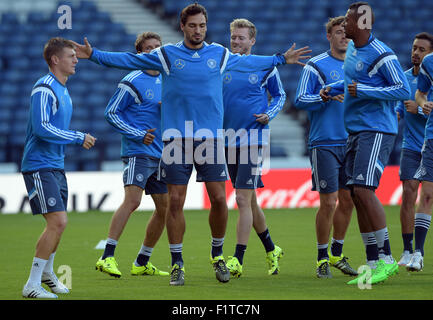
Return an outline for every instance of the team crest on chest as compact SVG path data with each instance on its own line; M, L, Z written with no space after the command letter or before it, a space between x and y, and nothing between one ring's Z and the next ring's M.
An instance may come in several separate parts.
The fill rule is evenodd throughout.
M363 70L364 66L364 63L362 61L358 61L356 64L356 71L360 71Z
M248 79L251 84L256 84L258 81L258 75L256 74L250 74Z
M209 59L207 62L208 67L212 69L214 69L215 68L217 64L216 60L212 59Z
M330 72L330 76L332 80L338 80L340 78L340 74L335 70L333 70Z
M145 94L147 99L151 100L151 98L152 100L154 96L154 92L150 89L146 90Z
M229 73L225 73L223 78L223 82L227 84L231 82L232 78L232 75Z
M181 59L177 59L174 64L176 68L180 70L184 68L185 66L185 61Z

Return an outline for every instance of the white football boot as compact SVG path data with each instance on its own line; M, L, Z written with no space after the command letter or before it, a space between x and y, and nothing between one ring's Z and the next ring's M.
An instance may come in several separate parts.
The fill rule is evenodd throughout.
M423 257L419 251L415 251L417 252L414 252L410 261L406 266L407 270L410 271L421 271L423 268Z
M412 257L412 255L409 251L405 250L402 254L398 263L399 266L407 266L407 265L410 261Z
M69 289L60 281L58 279L54 272L47 272L49 273L44 272L42 275L41 282L47 285L53 293L60 294L64 294L69 293Z
M51 293L46 290L40 285L33 286L29 285L25 285L22 292L23 297L28 298L36 298L55 299L59 297L55 294Z

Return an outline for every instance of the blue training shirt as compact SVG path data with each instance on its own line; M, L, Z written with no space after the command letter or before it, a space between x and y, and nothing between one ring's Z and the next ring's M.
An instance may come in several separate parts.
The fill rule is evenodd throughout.
M81 132L69 130L70 123L73 109L72 102L66 87L57 80L53 73L50 73L38 80L34 86L31 93L30 113L28 123L24 151L21 166L21 172L29 172L47 168L54 169L64 169L65 144L74 144L83 145L85 134Z
M110 100L105 111L105 118L114 128L118 132L122 134L121 147L121 157L144 156L149 156L157 158L161 158L162 148L161 123L161 75L155 76L149 74L145 71L138 70L130 73L121 80L116 91ZM156 136L150 145L143 144L143 141L148 129L157 128L152 134Z
M345 109L344 118L346 129L349 133L355 133L363 131L372 131L393 134L397 134L398 130L398 125L397 116L395 112L395 101L410 99L410 87L406 77L396 55L388 46L371 35L367 44L359 48L355 46L353 41L349 42L344 65L344 82L340 81L330 85L333 90L329 93L333 96L344 92L345 96L344 101ZM348 86L353 81L357 82L357 97L352 97L348 91Z
M418 107L418 114L414 114L407 112L404 105L404 101L399 101L396 107L396 111L399 112L401 119L405 119L405 124L403 132L403 137L402 148L411 150L417 152L421 152L422 146L424 142L425 128L427 120L427 116L423 113L421 107ZM415 101L415 95L417 88L418 80L418 76L413 75L413 68L411 68L405 72L405 74L409 83L411 91L411 95L410 100ZM432 93L430 90L429 96L430 100L432 97Z
M426 93L432 90L433 82L433 53L432 53L425 56L420 67L420 73L418 77L418 89L422 92ZM428 140L433 139L433 119L430 114L427 121L425 131L425 139ZM433 100L428 100L431 101Z
M228 70L247 72L270 69L279 64L285 64L285 58L280 55L270 56L240 55L230 53L228 49L218 44L207 44L205 41L200 49L194 50L186 47L182 41L175 45L169 44L158 48L149 53L138 54L105 52L94 49L90 59L99 64L112 67L135 70L147 69L160 71L162 75L162 107L161 112L163 141L168 141L171 137L196 138L210 136L214 138L221 134L218 130L223 128L223 119L224 113L222 89L223 83L223 73Z
M321 146L345 146L348 134L344 125L344 103L333 100L324 103L319 94L322 87L340 80L344 78L343 60L340 60L332 56L329 50L309 60L303 70L298 85L296 93L295 104L296 108L308 111L308 117L310 122L309 143L309 148Z
M286 95L276 67L268 70L262 71L250 72L228 71L223 74L224 121L223 126L225 130L232 129L239 134L239 140L227 139L226 146L264 145L268 144L268 135L262 136L262 130L269 129L269 124L263 125L255 119L254 114L267 114L270 122L284 106ZM268 101L268 91L271 97L270 103ZM256 131L256 137L250 136Z

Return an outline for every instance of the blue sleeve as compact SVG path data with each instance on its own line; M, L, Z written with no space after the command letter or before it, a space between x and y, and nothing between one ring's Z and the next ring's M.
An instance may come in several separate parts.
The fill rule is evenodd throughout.
M379 73L387 82L388 86L378 87L374 87L360 83L357 84L357 96L360 98L386 100L409 100L411 92L409 84L401 66L396 56L393 54L386 53L383 58L376 63L374 68L369 73L370 77L377 73Z
M139 97L133 97L134 92L133 91L132 84L123 82L121 82L116 90L114 94L111 98L105 110L105 118L114 128L118 132L125 136L129 139L137 141L142 141L147 133L146 130L141 130L128 123L125 119L124 115L130 105L136 103L141 103L140 101L136 101Z
M147 53L133 54L134 53L107 52L94 49L90 58L90 60L96 63L104 66L130 70L140 70L144 69L157 70L161 72L166 71L167 72L161 59L162 55L158 54L162 51L158 48L148 54Z
M400 116L400 119L404 119L404 114L405 116L404 109L404 105L403 101L399 100L401 101L397 101L395 108L395 112L398 112Z
M75 144L82 145L86 135L82 132L69 130L61 129L52 124L53 105L55 106L56 102L54 97L46 91L36 91L31 98L31 122L34 134L39 138L50 143L61 144Z
M298 85L296 93L295 104L296 108L302 109L310 111L315 111L321 109L325 104L319 94L321 89L325 83L315 68L312 65L308 64L303 68L301 75Z
M430 92L431 87L433 84L433 76L432 78L433 71L431 67L432 64L430 63L432 59L429 58L431 57L425 57L420 67L420 73L419 73L417 86L418 90L426 94L429 90Z
M286 94L283 87L278 71L275 67L273 71L269 76L266 87L272 98L272 99L269 105L268 110L266 113L269 117L269 122L280 112L283 107L286 100Z
M335 96L337 95L344 94L345 89L344 86L344 80L340 80L333 83L329 84L323 87L330 87L331 89L328 94L331 96Z
M418 115L419 115L425 118L426 119L428 119L429 115L424 114L424 113L421 106L418 106Z
M285 58L281 55L268 56L248 55L243 55L230 53L228 49L225 48L225 56L223 60L223 65L221 69L221 74L226 70L232 70L242 72L250 72L271 69L275 66L285 64Z

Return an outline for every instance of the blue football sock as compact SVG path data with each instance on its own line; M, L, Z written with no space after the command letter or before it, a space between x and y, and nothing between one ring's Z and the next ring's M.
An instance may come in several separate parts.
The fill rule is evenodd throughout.
M241 265L243 264L243 260L244 254L246 250L247 246L246 245L238 244L236 246L234 257L236 257Z

